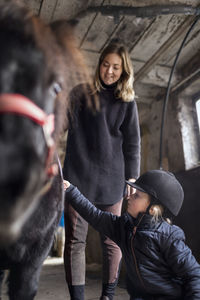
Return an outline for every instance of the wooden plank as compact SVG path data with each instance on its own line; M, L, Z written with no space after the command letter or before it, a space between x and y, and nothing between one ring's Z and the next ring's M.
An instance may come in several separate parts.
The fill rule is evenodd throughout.
M98 51L100 51L101 48L102 50L102 44L103 46L112 34L113 31L117 25L115 25L112 19L106 16L102 16L101 14L98 14L95 19L95 20L89 30L87 36L82 43L82 48L87 49Z
M152 101L153 98L153 101L159 100L161 97L161 96L165 94L166 88L161 87L153 86L150 84L145 84L140 82L136 82L135 84L134 82L134 87L136 94L136 101L139 103L148 103Z
M130 3L133 5L131 6L140 6L157 5L178 5L183 4L187 5L196 6L199 4L199 0L132 0L126 1L128 0L123 1L120 0L120 5L123 5ZM121 2L122 2L124 3L122 4Z
M170 94L171 92L171 94L177 91L178 90L180 91L186 88L187 87L193 82L197 80L198 80L198 83L200 83L200 68L198 69L193 73L189 74L188 75L188 76L179 81L176 85L172 87Z
M179 78L179 80L172 84L170 91L170 96L171 96L178 91L179 93L187 88L187 92L188 92L188 90L193 97L195 93L199 92L200 78L200 61L199 59L200 55L200 51L198 51L189 62L188 62L178 70L177 71L177 78ZM162 93L159 96L158 100L162 100L165 96L166 95L166 91Z
M120 40L120 37L117 37L116 32L118 32L119 28L122 28L125 18L126 17L120 17L120 18L113 30L110 34L105 42L104 42L99 50L100 54L103 50L110 42L116 40L114 41L119 43L123 41Z
M199 49L195 55L194 55L190 61L189 61L178 70L179 75L181 79L174 85L173 86L171 90L171 93L176 92L179 88L179 90L186 87L187 86L193 81L196 81L199 77L200 79L200 51Z
M23 4L29 8L35 15L38 15L40 10L41 5L43 0L18 0L18 2ZM4 0L0 0L0 5L3 4L4 4L8 1Z
M167 86L171 70L171 67L164 65L162 65L158 64L160 65L155 65L153 69L148 73L147 73L141 81L142 83L147 84L151 84L154 86L166 87ZM145 62L132 59L133 66L134 70L134 74L136 74L141 67L143 66ZM173 84L176 84L180 78L180 75L175 72L173 78Z
M126 46L130 53L131 53L133 45L137 42L141 35L141 31L142 32L148 27L152 20L149 18L137 18L133 16L127 16L123 19L122 23L115 33L112 38L116 39L117 40Z
M43 0L30 0L32 1L28 0L22 0L24 1L20 1L23 3L32 10L34 14L39 15L40 8L42 1Z
M146 24L150 22L148 18L145 21L140 18L136 18L131 16L121 17L119 18L119 22L116 24L113 16L103 16L98 13L92 24L87 32L87 36L86 34L81 44L83 49L88 49L101 52L102 49L113 39L128 45L127 46L129 49L132 45L132 43L136 41L140 32L146 25ZM104 1L103 5L107 5L110 4L115 5L119 5L119 1L118 0L114 1ZM128 5L132 5L132 1L120 1L120 4ZM83 28L83 21L78 28Z
M135 47L140 41L143 37L145 33L150 29L148 28L151 28L156 19L157 18L151 18L149 22L145 28L144 27L142 31L141 29L141 33L140 31L136 40L131 46L129 49L129 50L130 55L133 51L133 50ZM141 20L144 20L142 19L138 18Z
M109 16L104 16L99 13L97 13L94 18L89 29L84 37L81 42L81 45L83 49L89 49L91 50L100 52L102 48L102 46L106 44L115 29L118 25L114 22L113 18ZM103 5L107 5L111 3L107 0L106 0L102 2ZM112 4L115 5L117 1L112 1Z
M76 15L78 13L87 7L88 3L88 0L75 0L71 1L67 0L57 0L57 5L56 3L55 9L53 15L53 20L62 19L66 19L66 20L70 19Z
M153 55L147 62L138 72L136 75L136 80L141 80L161 59L168 51L169 54L169 52L172 48L183 35L187 29L192 23L194 19L194 17L188 16L182 25L178 27L178 28L158 50L157 52L153 54Z
M97 13L93 13L86 15L84 18L80 18L78 24L77 23L75 30L75 34L80 48L82 45L87 37L88 33L89 32L91 27L97 16ZM90 5L94 5L94 6L103 4L105 0L93 0L95 1L90 0L88 4L88 6Z
M168 81L169 81L169 77L171 72L171 68L166 66L163 66L157 65L142 79L142 83L147 84L154 86L163 87L167 87ZM174 73L173 80L173 85L177 83L178 82L178 78L176 73Z
M108 26L110 25L106 26L107 36L107 38L105 42L104 42L99 50L99 52L101 52L105 46L111 42L113 40L126 44L127 48L129 49L136 40L137 40L140 33L147 25L150 21L149 19L145 19L137 18L133 16L120 16L118 21L116 24L114 17L112 16L102 16L101 22L103 22L114 21L111 24L112 27ZM105 1L103 4L105 5L110 4L118 6L119 2L119 1L115 0L117 1ZM133 2L133 1L128 0L130 1L120 1L120 5L128 5L132 6ZM97 30L99 31L97 32L102 34L102 30ZM112 25L117 25L115 26Z
M166 16L158 16L155 21L152 24L145 33L140 40L132 50L131 55L135 58L139 60L143 60L147 61L151 58L152 54L156 53L160 47L164 44L182 23L185 19L185 16L174 16L168 15Z
M53 12L54 14L55 7L57 3L57 0L43 0L41 7L40 14L41 17L44 21L49 22L52 20Z
M198 50L194 56L190 59L191 60L184 63L186 64L182 64L181 68L178 69L178 72L183 78L189 75L190 74L195 73L200 67L200 50Z
M181 52L181 53L177 62L177 68L181 68L179 66L187 64L192 58L197 51L200 51L200 20L199 20L194 28L191 32L186 41L184 47ZM179 49L183 39L183 36L182 39L177 41L173 48L171 48L169 53L164 55L161 61L161 64L167 64L168 66L172 66L174 62L175 57ZM189 30L189 25L185 33Z

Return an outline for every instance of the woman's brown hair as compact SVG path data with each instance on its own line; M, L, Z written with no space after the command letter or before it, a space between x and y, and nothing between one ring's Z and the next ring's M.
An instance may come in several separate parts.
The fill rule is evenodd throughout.
M98 64L96 70L94 81L94 92L99 91L104 88L103 87L101 83L100 76L100 67L106 56L109 54L115 53L115 54L119 55L122 60L122 73L117 85L115 92L116 92L116 97L122 99L122 101L127 102L133 101L135 94L133 87L134 76L133 75L133 69L131 61L128 52L124 46L116 43L112 43L107 46L103 51L100 56Z

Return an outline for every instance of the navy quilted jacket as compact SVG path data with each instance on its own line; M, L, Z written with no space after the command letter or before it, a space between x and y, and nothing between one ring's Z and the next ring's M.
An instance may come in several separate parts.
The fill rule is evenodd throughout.
M160 300L168 299L181 300L186 299L195 300L200 299L200 267L189 248L185 244L185 237L183 232L179 227L169 224L163 220L153 224L151 215L144 215L136 230L137 219L132 218L127 212L120 217L107 212L103 212L97 208L92 204L80 193L78 189L71 185L66 191L65 198L78 212L83 218L97 230L111 238L121 249L126 266L127 276L127 289L132 299L146 299L151 300L155 299Z

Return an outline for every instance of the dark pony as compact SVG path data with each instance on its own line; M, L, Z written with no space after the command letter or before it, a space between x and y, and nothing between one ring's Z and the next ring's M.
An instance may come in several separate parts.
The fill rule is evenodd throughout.
M33 299L37 292L39 276L42 264L49 252L63 209L63 189L61 168L57 157L56 150L63 127L66 126L67 96L82 66L81 56L74 46L70 28L66 23L58 22L48 25L43 23L38 17L34 16L24 7L13 1L0 6L0 39L1 43L0 54L0 270L9 269L8 288L9 300L28 300Z

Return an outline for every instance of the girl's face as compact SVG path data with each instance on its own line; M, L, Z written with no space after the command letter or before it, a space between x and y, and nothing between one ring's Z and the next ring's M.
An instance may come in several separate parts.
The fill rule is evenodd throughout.
M100 66L100 77L103 82L107 85L110 85L118 81L122 73L122 60L120 56L118 54L114 53L109 53L111 54L106 55Z
M137 217L139 213L144 213L148 207L150 203L150 196L146 193L140 191L136 189L134 193L130 194L130 196L128 196L128 201L127 212L132 216L135 218Z

